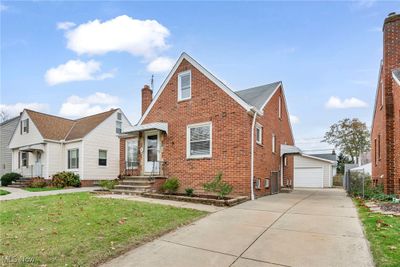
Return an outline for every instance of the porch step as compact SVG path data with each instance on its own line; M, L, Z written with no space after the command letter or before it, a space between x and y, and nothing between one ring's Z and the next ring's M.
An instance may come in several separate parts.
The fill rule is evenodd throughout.
M114 189L110 191L113 193L111 194L115 194L130 195L140 195L144 193L146 191L136 190L130 190L118 189Z
M149 185L139 185L141 186L135 185L122 185L120 184L115 186L115 189L128 190L139 191L144 192L151 188L151 186Z
M23 177L18 179L17 180L12 182L12 184L8 185L8 187L17 188L24 188L28 187L28 186L30 182L31 178L27 178Z

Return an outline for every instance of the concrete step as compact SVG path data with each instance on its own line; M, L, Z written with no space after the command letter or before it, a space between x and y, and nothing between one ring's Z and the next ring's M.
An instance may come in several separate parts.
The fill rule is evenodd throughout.
M135 181L142 180L144 181L149 180L154 180L156 178L166 178L162 176L123 176L122 179L125 180L137 180Z
M116 184L115 189L132 190L136 191L140 191L144 192L144 191L152 189L151 188L151 186L149 185L136 186L130 185L117 185Z
M154 181L142 180L123 180L118 183L121 185L135 185L139 186L146 185L150 185L154 183Z
M144 191L130 190L117 189L113 189L112 191L111 189L112 194L116 194L129 195L140 195L145 192Z

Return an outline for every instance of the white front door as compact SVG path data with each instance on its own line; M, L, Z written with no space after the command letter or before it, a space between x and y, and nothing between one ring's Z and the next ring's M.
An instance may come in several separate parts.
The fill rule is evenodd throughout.
M145 135L145 139L144 160L144 172L148 174L159 174L159 170L160 150L160 143L159 132L146 132Z
M34 176L37 177L42 177L42 166L41 159L42 153L39 151L37 151L36 154L36 158L34 168Z

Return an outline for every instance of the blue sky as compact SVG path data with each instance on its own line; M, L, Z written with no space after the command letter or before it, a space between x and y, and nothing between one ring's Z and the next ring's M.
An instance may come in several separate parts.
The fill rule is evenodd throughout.
M328 148L319 142L329 125L345 117L357 117L370 124L379 65L382 54L382 26L384 18L392 11L400 12L398 3L364 0L349 2L190 2L51 2L1 2L1 108L14 115L24 106L57 115L72 117L89 114L117 106L121 107L134 124L138 121L140 114L140 89L150 81L151 74L155 74L155 89L157 90L165 77L171 64L184 50L234 90L242 89L279 80L283 81L290 113L293 118L293 128L297 144L304 149Z

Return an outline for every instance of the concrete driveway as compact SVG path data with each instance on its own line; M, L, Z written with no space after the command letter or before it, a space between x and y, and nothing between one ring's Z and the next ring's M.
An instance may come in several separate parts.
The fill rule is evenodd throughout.
M235 207L216 212L188 226L184 227L129 252L109 262L103 266L197 266L201 267L208 266L285 266L374 266L369 250L355 207L343 190L335 189L326 190L297 190L289 194L284 193L266 197L244 203Z

